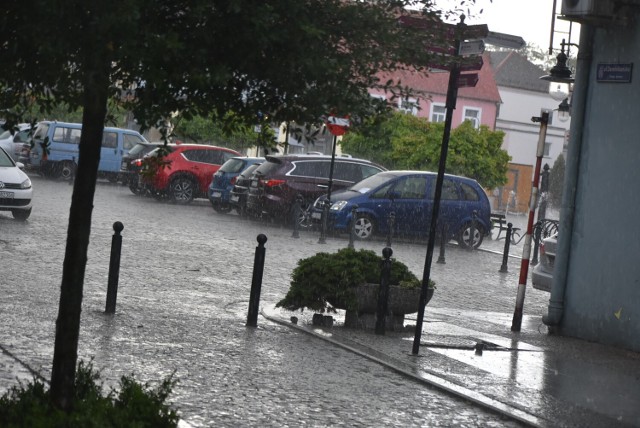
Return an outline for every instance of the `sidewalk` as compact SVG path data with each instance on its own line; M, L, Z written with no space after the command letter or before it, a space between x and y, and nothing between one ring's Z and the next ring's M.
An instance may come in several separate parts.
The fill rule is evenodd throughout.
M383 337L371 331L344 329L341 313L334 317L334 326L329 328L312 326L310 314L295 314L299 319L295 325L290 320L291 312L269 309L262 310L267 319L307 333L380 363L417 381L465 398L531 426L550 427L589 427L640 426L640 407L636 404L640 393L640 356L635 353L570 338L539 334L545 327L538 317L524 316L521 333L511 333L511 316L502 313L450 311L426 306L419 356L412 355L413 333L386 333ZM415 318L406 317L405 326L415 324ZM484 344L484 350L480 353L475 350L477 344Z

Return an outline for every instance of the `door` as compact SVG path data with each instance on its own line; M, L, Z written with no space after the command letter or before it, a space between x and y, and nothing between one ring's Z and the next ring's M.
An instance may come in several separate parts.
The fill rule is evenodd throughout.
M118 149L119 145L118 137L119 138L118 133L113 131L104 131L103 134L99 167L99 171L106 172L120 172L121 156Z
M464 225L464 220L467 216L464 202L461 198L458 183L454 180L445 177L443 183L438 220L438 234L440 234L443 226L447 228L447 235L451 237ZM430 200L433 201L435 193L435 178L430 195Z
M402 177L396 181L391 193L391 209L395 214L395 232L399 235L409 236L418 235L426 235L428 228L428 224L427 219L430 218L429 204L426 198L427 194L427 176L423 175L413 176Z

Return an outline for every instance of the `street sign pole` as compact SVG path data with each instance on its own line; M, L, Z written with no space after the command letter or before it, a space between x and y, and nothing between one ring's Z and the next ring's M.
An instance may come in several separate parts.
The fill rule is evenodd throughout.
M413 355L417 355L419 351L423 322L429 284L431 267L435 243L438 217L440 206L442 191L450 133L452 125L453 112L456 107L457 94L458 90L457 84L460 73L460 67L455 61L450 71L447 94L445 122L434 198L428 241L427 251L424 268L421 291L418 309L412 353ZM462 18L458 28L462 30L464 26L464 19ZM460 42L459 37L455 42L457 50L459 48Z

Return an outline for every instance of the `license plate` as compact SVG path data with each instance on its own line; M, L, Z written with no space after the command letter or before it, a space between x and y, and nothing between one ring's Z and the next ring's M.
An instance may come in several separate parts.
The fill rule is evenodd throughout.
M231 196L230 200L233 202L237 202L239 200L239 196L235 195Z
M221 192L212 192L211 196L214 198L222 197L221 196Z
M312 212L311 217L314 219L321 219L321 217L322 213L318 212Z
M13 192L1 191L0 192L0 198L7 199L12 199L14 198L14 194Z

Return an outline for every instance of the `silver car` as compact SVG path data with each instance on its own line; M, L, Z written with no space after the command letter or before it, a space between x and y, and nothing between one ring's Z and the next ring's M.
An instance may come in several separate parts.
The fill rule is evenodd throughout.
M545 239L544 239L540 245L540 252L539 263L534 268L532 272L532 284L534 288L541 290L550 292L553 280L553 273L557 242L557 233Z

